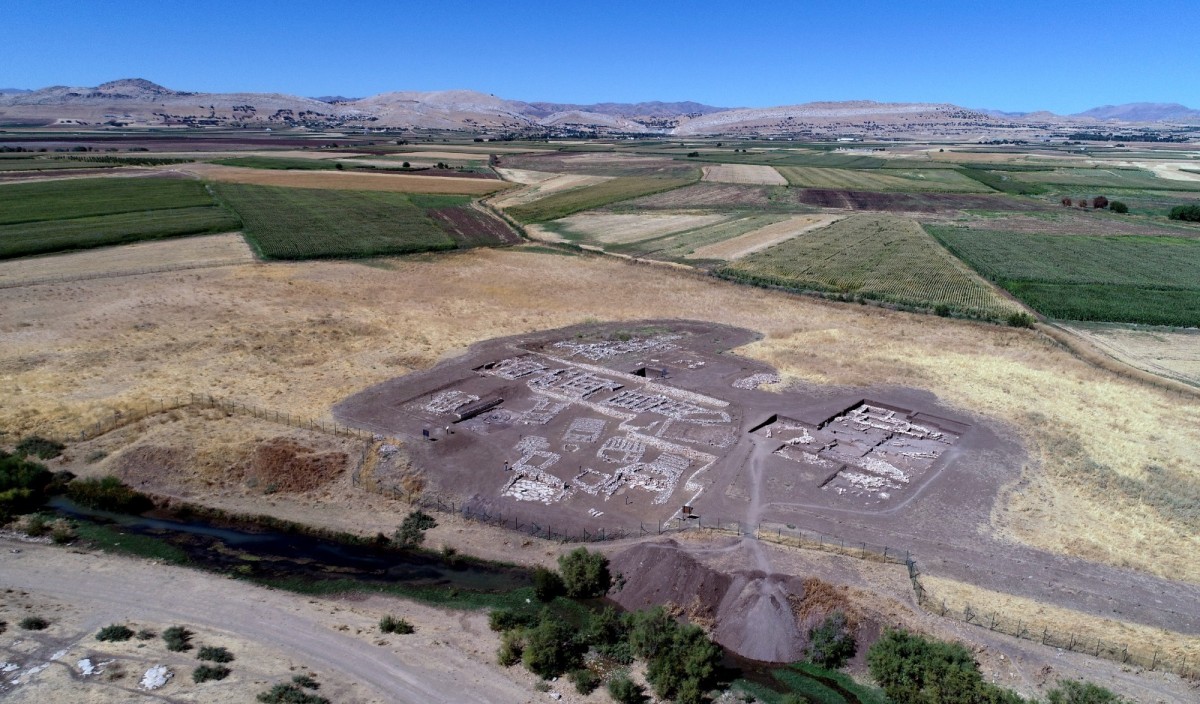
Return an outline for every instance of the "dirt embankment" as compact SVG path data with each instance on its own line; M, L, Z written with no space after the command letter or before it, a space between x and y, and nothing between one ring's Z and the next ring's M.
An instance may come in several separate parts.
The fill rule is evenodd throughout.
M612 570L625 580L613 598L626 609L638 609L662 605L709 630L714 640L738 655L765 662L789 662L801 659L809 642L808 633L835 611L845 612L856 630L878 632L878 624L850 601L842 589L817 578L765 573L759 570L722 571L704 564L674 540L639 544L612 556Z

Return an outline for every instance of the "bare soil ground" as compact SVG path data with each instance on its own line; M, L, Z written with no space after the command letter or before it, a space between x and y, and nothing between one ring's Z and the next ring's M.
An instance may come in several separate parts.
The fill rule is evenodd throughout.
M428 215L443 225L451 234L460 247L491 246L507 244L518 244L522 241L520 236L505 222L493 214L481 208L452 207L431 210Z
M715 259L731 261L751 254L815 229L826 226L840 219L839 215L798 215L785 220L725 241L702 247L686 257L697 259Z
M900 212L939 213L949 210L975 209L980 210L1041 210L1047 207L1035 203L1001 196L956 194L920 193L885 193L858 191L819 189L806 189L798 191L797 198L801 203L818 207L857 210L876 210Z
M502 669L494 664L499 638L488 629L484 613L449 612L391 598L313 598L259 588L202 572L100 554L89 554L48 546L2 541L0 586L9 590L0 606L0 617L12 624L26 614L40 614L53 622L47 631L6 633L0 660L17 664L19 669L6 675L0 694L12 702L122 702L149 697L176 702L243 702L298 673L312 673L321 684L320 694L341 702L544 702L547 696L533 691L534 677L522 668ZM227 680L193 684L190 671L199 664L194 652L170 653L161 639L110 644L94 640L95 632L113 622L160 632L171 625L184 625L196 633L193 643L226 646L235 656ZM155 664L166 664L175 674L165 686L151 694L137 687L143 673ZM405 636L379 634L377 623L386 614L407 618L417 631ZM78 662L86 657L105 671L84 677ZM578 697L572 688L556 687L566 702L603 701Z
M1077 323L1062 326L1121 361L1149 372L1196 386L1200 386L1200 331L1137 326Z
M707 213L666 213L660 212L626 213L585 212L555 221L555 225L573 234L592 240L608 244L629 243L713 224L725 220L729 216Z
M761 165L733 164L717 164L703 167L703 181L707 182L741 184L786 186L788 181L771 166Z
M204 179L234 183L301 188L456 194L471 195L485 195L505 188L506 184L495 179L428 176L397 174L351 173L323 171L294 171L257 169L204 164L191 164L178 168Z
M119 276L149 270L185 269L252 263L255 259L251 250L240 233L192 237L137 243L82 252L23 258L0 263L0 287L26 285L40 281L95 278L109 276Z

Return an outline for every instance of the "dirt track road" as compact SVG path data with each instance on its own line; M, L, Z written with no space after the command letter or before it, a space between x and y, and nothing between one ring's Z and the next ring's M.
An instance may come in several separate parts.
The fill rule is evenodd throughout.
M285 652L305 664L352 681L386 702L530 702L532 692L454 647L431 647L420 641L399 644L399 658L394 650L334 629L337 617L330 615L329 603L262 588L192 570L105 555L79 554L61 548L0 541L0 588L38 593L73 604L91 614L97 624L131 618L192 624L230 633ZM446 617L457 628L458 619Z

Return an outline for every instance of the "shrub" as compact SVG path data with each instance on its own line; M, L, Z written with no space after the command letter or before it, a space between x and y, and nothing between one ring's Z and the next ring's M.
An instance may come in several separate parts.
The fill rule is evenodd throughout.
M141 629L136 633L136 637L140 640L144 641L153 639L158 636L155 632L149 629Z
M25 490L39 495L51 482L53 478L53 474L39 463L27 460L19 455L12 455L0 450L0 492L6 492L12 490Z
M316 690L320 688L320 683L313 677L307 674L299 674L292 677L292 682L301 687L313 690Z
M1108 207L1110 202L1106 197L1102 196L1098 196L1093 199L1092 205L1094 209L1102 209Z
M971 702L975 704L1020 704L1024 701L1016 694L985 682L971 653L961 645L929 640L902 630L888 630L868 651L867 660L870 673L889 698L899 702L917 702L935 704L957 702Z
M562 578L554 571L541 567L536 567L533 574L533 580L535 595L539 601L548 602L563 594L565 590Z
M8 625L6 621L0 621L0 634L4 634L7 630Z
M674 698L678 701L698 701L702 692L715 681L716 673L722 652L720 646L712 643L701 629L694 625L680 625L661 606L632 615L629 641L634 653L647 661L647 678L660 698Z
M32 455L42 459L51 459L60 455L65 447L62 443L40 437L35 435L24 438L15 446L17 453L24 456Z
M281 684L274 685L270 690L257 695L256 700L264 704L330 704L329 700L323 697L305 692L294 684Z
M387 615L380 620L379 627L382 633L407 634L413 634L415 629L412 624L403 618L396 618L390 615Z
M599 687L600 683L600 678L590 670L585 668L582 668L571 671L569 677L578 693L585 696L589 694Z
M628 643L629 625L625 618L611 607L606 607L593 616L590 622L587 637L588 642L598 647L611 646Z
M608 684L608 691L613 700L619 704L642 704L647 701L643 688L632 681L627 675L622 673L612 678Z
M1169 214L1169 219L1192 222L1200 222L1200 205L1183 205L1172 208Z
M395 534L394 539L399 546L406 548L416 548L424 542L426 530L436 527L436 520L431 516L418 509L408 514Z
M580 664L582 654L575 642L575 633L573 628L563 621L544 612L537 625L525 631L525 647L521 658L526 667L532 672L546 679L559 676Z
M1009 314L1006 321L1009 326L1014 327L1032 328L1037 319L1027 313L1018 311Z
M580 547L559 558L560 573L567 595L573 598L589 598L603 596L611 585L611 575L608 568L608 559L599 552L591 553L586 548Z
M182 626L173 626L164 630L162 637L166 644L167 650L175 652L183 652L192 649L190 641L194 634L189 630Z
M857 645L854 635L850 632L845 614L840 611L835 611L826 617L820 626L809 630L808 634L810 642L805 652L807 658L812 663L828 669L839 669L856 653Z
M223 680L232 672L229 668L222 665L209 665L205 664L199 666L193 670L192 678L195 683L200 683L212 680Z
M146 496L128 487L116 477L111 475L98 479L94 478L80 479L71 482L67 487L67 495L75 502L94 509L116 512L136 514L141 513L153 507L153 502Z
M96 636L97 640L105 642L122 642L130 640L134 636L134 632L126 626L118 624L112 624L101 629Z
M39 616L27 616L17 623L21 629L35 631L45 630L51 624L48 620Z
M1109 690L1089 682L1079 682L1067 680L1060 680L1057 688L1048 692L1048 704L1133 704L1129 700L1117 695Z
M23 524L22 529L29 537L40 537L45 535L51 530L49 518L41 514L34 514L23 519Z
M525 645L522 631L512 630L504 632L501 638L501 643L498 653L498 661L501 666L510 667L521 661Z
M1109 205L1109 210L1114 213L1125 214L1129 212L1128 206L1124 203L1120 201L1112 201Z
M197 655L197 659L220 663L228 663L235 660L234 656L226 647L208 646L202 646Z

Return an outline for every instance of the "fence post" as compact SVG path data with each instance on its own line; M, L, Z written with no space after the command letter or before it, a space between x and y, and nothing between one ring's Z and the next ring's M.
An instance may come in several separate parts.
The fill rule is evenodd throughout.
M1160 649L1156 648L1153 656L1151 665L1150 670L1153 671L1157 664L1157 659L1159 654L1159 650Z

